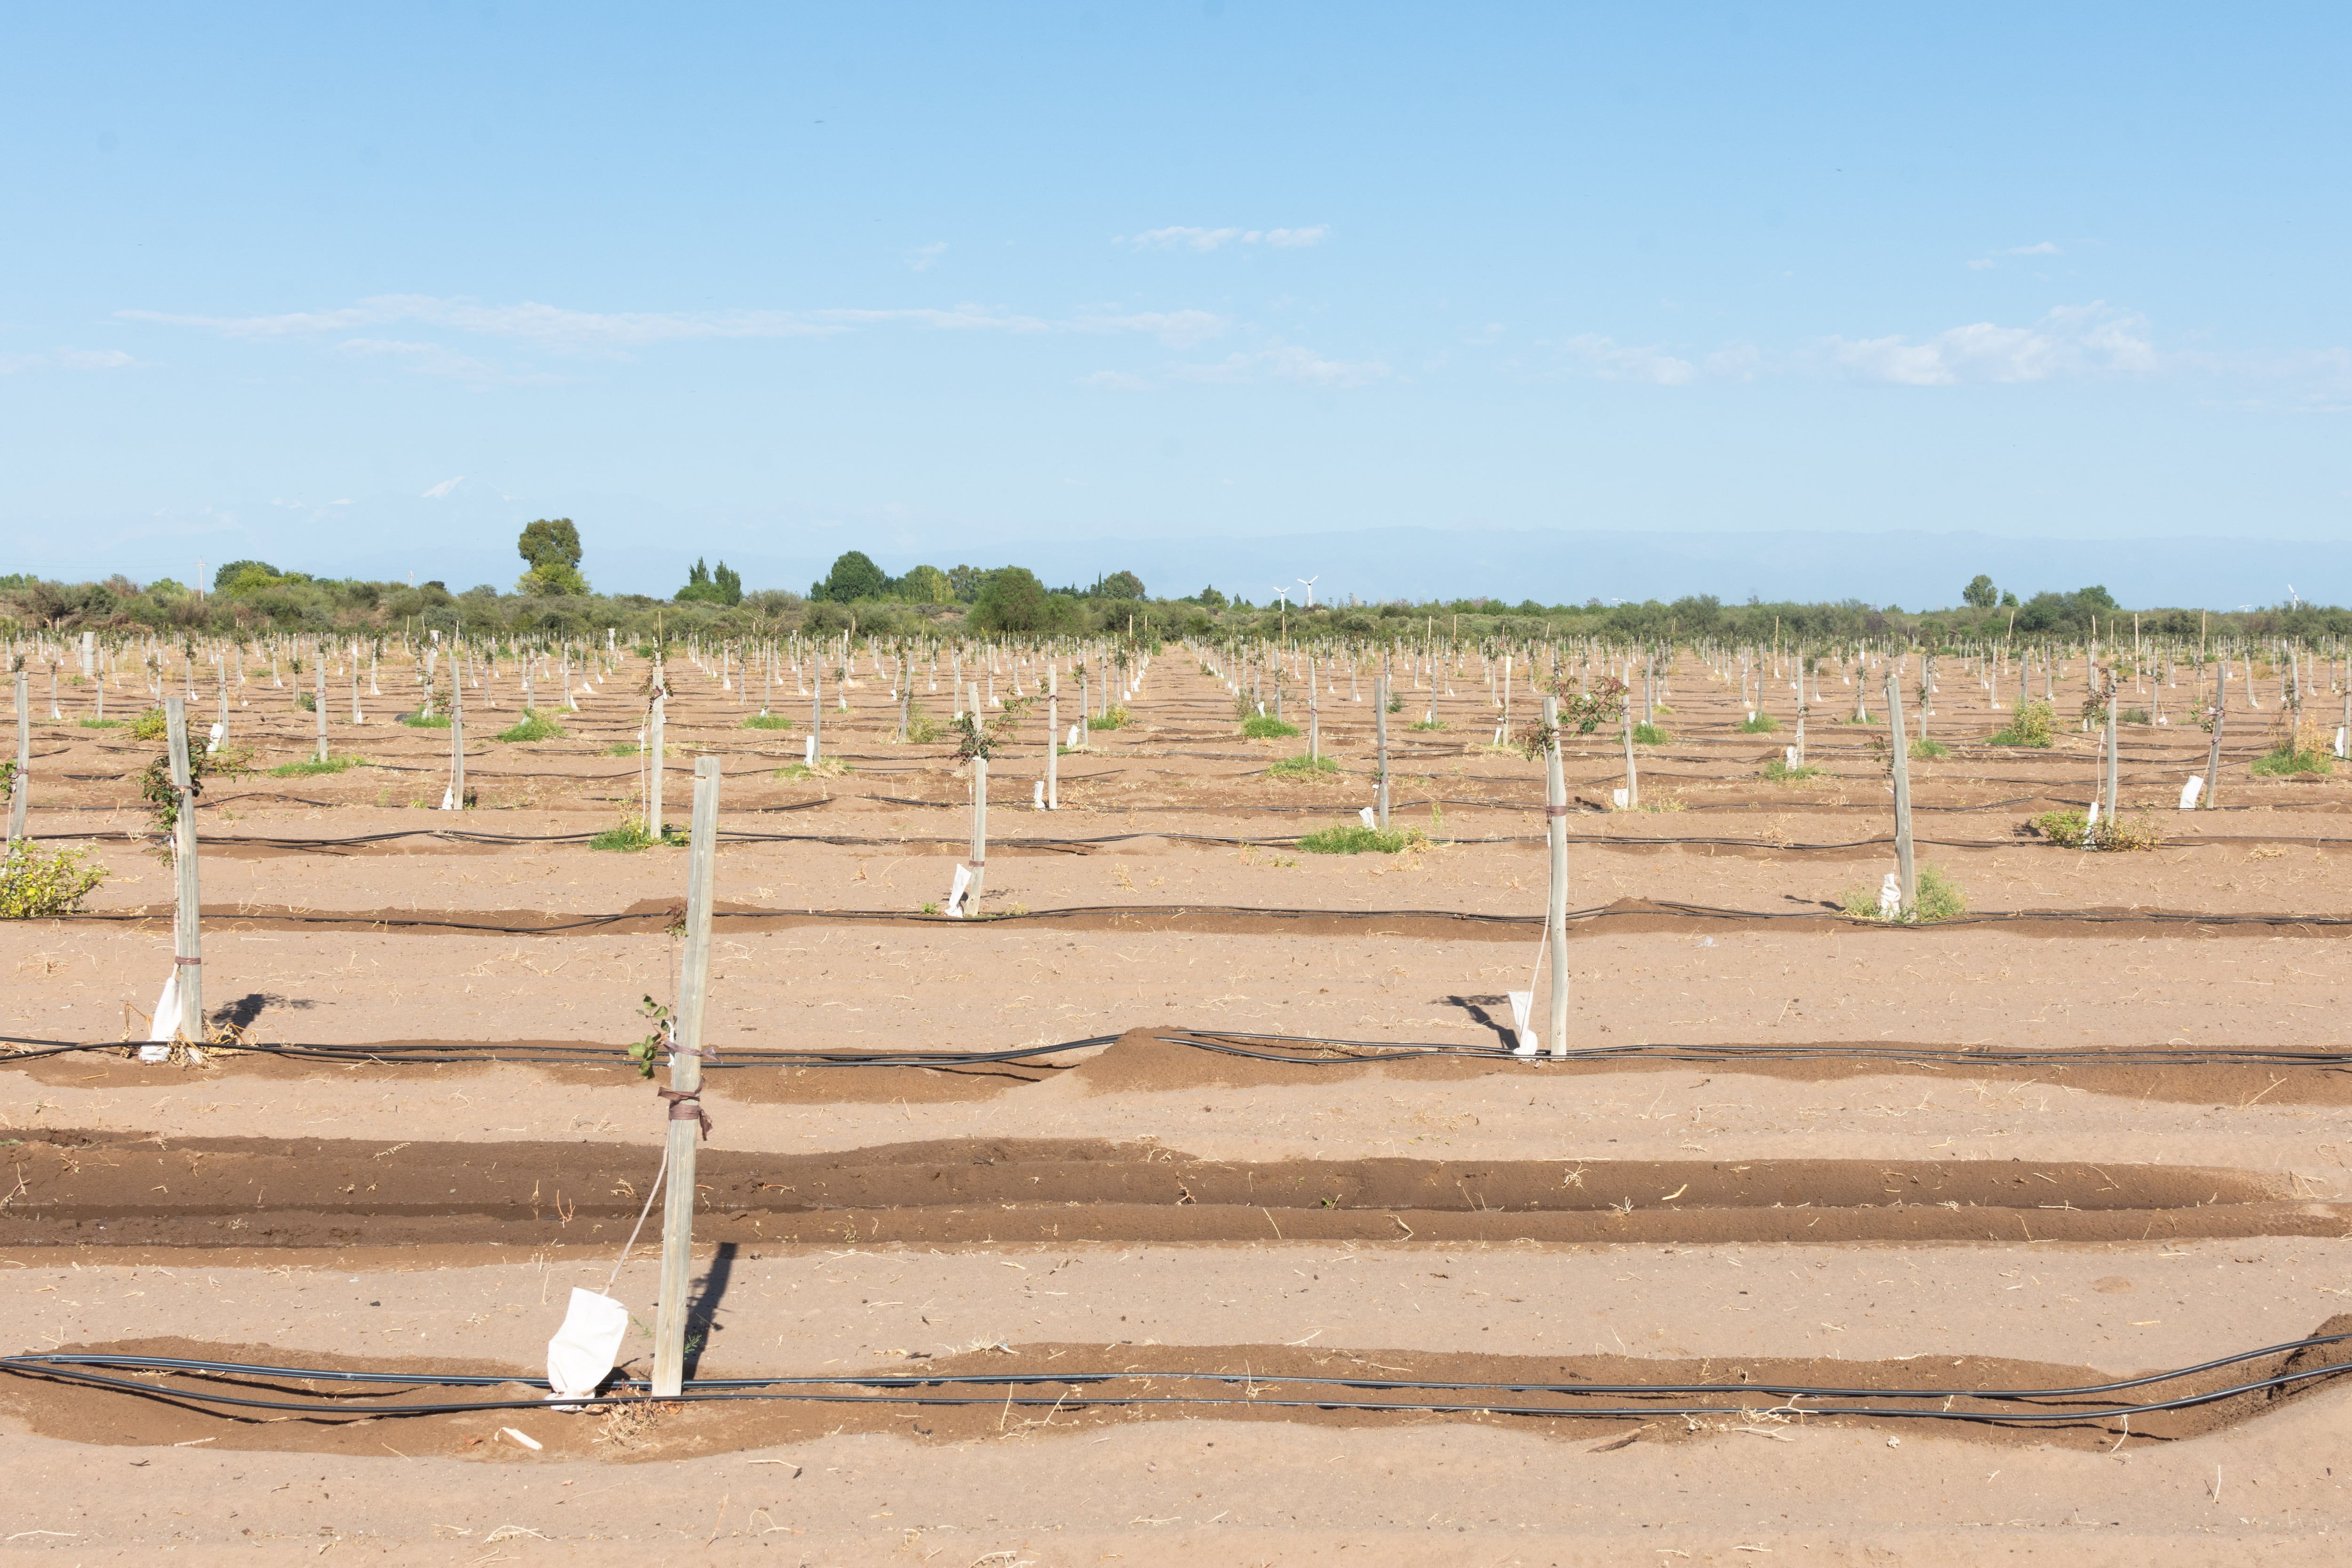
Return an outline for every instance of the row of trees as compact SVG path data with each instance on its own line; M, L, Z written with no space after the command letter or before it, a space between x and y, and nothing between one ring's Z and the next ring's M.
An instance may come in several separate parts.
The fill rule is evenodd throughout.
M1916 613L1856 601L1727 605L1710 595L1643 603L1507 604L1486 597L1376 605L1255 607L1208 587L1180 599L1153 599L1133 572L1108 573L1090 585L1051 589L1029 568L916 565L893 577L862 551L845 552L805 596L777 589L748 590L728 563L697 561L673 597L595 594L582 571L583 543L571 519L538 520L521 530L517 548L526 568L509 594L487 584L457 594L436 580L421 585L317 577L254 559L227 563L204 593L168 579L70 584L0 575L0 620L58 628L352 631L410 623L455 630L597 636L607 626L638 638L665 627L736 634L863 626L883 636L909 637L953 627L1032 635L1135 629L1160 637L1298 634L1381 640L1426 635L1529 637L1591 636L1626 640L1827 641L1890 637L1938 648L2019 638L2072 641L2131 634L2188 638L2205 634L2340 638L2352 635L2352 611L2310 604L2221 615L2178 607L2129 612L2102 585L2019 597L1980 574L1963 588L1960 606Z

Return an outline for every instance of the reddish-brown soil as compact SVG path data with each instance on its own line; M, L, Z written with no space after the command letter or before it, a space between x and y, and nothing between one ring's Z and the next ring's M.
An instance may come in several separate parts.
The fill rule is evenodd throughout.
M1810 781L1759 776L1794 733L1785 678L1767 695L1780 734L1738 734L1738 688L1685 655L1640 772L1643 811L1606 810L1623 767L1614 736L1580 737L1569 763L1573 1055L1529 1063L1494 1055L1536 953L1546 876L1538 767L1491 741L1499 720L1474 660L1422 732L1423 691L1391 720L1396 824L1423 835L1402 855L1315 856L1295 841L1372 801L1370 680L1321 696L1327 780L1267 775L1305 742L1241 740L1230 694L1171 648L1132 703L1135 723L1060 760L1061 812L1030 810L1048 738L1036 713L992 767L988 885L971 921L930 915L969 846L968 784L944 747L890 744L896 703L868 673L824 727L838 776L783 779L804 731L741 728L757 701L674 665L665 811L685 821L696 752L723 758L708 1101L717 1127L697 1171L698 1375L1037 1374L968 1405L901 1405L847 1383L835 1400L286 1420L18 1376L0 1384L17 1495L0 1537L59 1558L378 1555L403 1562L641 1561L647 1548L800 1563L1685 1562L2330 1561L2346 1517L2336 1381L2049 1429L1804 1414L1805 1401L1726 1394L1715 1414L1614 1417L1482 1414L1540 1402L1491 1387L1407 1401L1469 1409L1371 1412L1299 1378L1952 1389L2078 1386L2342 1331L2352 1243L2352 1048L2341 1024L2352 797L2347 779L2252 777L2273 710L2232 710L2218 812L2172 810L2207 742L2192 726L2126 729L2122 798L2165 837L2154 853L2068 852L2023 833L2029 816L2092 798L2095 737L2067 731L2042 752L1979 744L2008 715L1952 660L1927 726L1953 752L1913 764L1921 850L1966 891L1971 920L1890 930L1839 911L1893 865L1885 773L1834 673L1809 721ZM638 792L642 666L629 661L550 742L509 746L513 672L468 700L469 812L439 812L449 732L397 726L394 685L331 739L367 765L310 778L259 771L308 754L311 722L261 675L227 715L251 771L215 779L201 808L207 1000L247 1046L195 1067L128 1061L170 958L170 885L132 780L156 748L68 721L36 731L33 827L47 843L89 843L113 875L80 915L0 927L14 1062L0 1093L0 1284L16 1352L83 1347L373 1373L531 1375L570 1286L603 1287L657 1165L661 1107L619 1049L674 993L684 855L590 849ZM2348 1359L2330 1345L2156 1385L2147 1402ZM655 1303L648 1237L613 1285L643 1324ZM353 1396L271 1378L268 1399Z

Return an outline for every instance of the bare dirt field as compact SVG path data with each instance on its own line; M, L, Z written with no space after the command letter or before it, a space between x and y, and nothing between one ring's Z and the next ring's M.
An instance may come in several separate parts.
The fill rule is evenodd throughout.
M359 764L310 777L268 771L310 754L315 720L257 672L225 713L236 770L208 782L199 814L207 1007L239 1043L194 1065L131 1059L172 960L173 878L135 779L161 747L66 719L36 729L31 828L47 847L87 843L112 874L78 915L0 925L0 1307L10 1328L0 1415L13 1480L0 1545L42 1561L617 1563L674 1557L801 1564L2042 1563L2337 1563L2352 1519L2352 1046L2342 1025L2352 938L2352 782L2252 775L2274 709L2231 709L2215 811L2175 809L2208 752L2187 689L2132 694L2174 721L2122 731L2121 803L2163 840L2145 853L2063 850L2021 825L2095 797L2099 739L2063 723L2049 749L1985 745L2015 699L1947 659L1911 780L1920 851L1966 894L1965 916L1911 927L1846 915L1894 865L1884 714L1826 671L1799 780L1763 775L1795 736L1788 677L1765 682L1778 733L1747 733L1739 671L1680 656L1629 808L1617 735L1568 743L1571 1053L1514 1060L1507 993L1530 985L1547 882L1543 768L1496 738L1501 689L1473 658L1390 715L1395 853L1318 854L1297 842L1373 802L1372 686L1326 674L1317 720L1336 773L1271 773L1305 739L1244 740L1226 685L1171 647L1110 730L1057 758L1059 811L1032 808L1053 742L1038 710L992 763L985 889L966 919L940 913L971 847L970 779L946 742L895 744L899 701L875 670L824 714L826 770L798 778L810 698L777 688L789 730L745 728L761 695L682 658L669 668L666 810L684 822L698 755L723 766L688 1401L552 1411L534 1386L571 1289L607 1287L633 1315L623 1375L647 1373L657 1279L649 1233L621 1257L658 1169L666 1110L623 1048L676 994L686 851L592 847L643 795L646 665L627 658L540 742L492 739L518 716L511 676L467 700L467 811L442 810L450 731L395 722L416 699L389 679L331 740Z

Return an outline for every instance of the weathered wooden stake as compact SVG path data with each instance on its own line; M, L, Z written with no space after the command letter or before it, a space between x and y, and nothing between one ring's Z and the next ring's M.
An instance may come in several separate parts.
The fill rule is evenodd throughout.
M664 741L666 693L662 687L660 667L657 662L654 694L651 701L646 735L646 757L648 772L646 833L657 843L663 837Z
M1048 672L1048 726L1046 755L1046 807L1050 811L1058 809L1058 761L1062 733L1058 722L1058 668L1049 660Z
M1914 852L1907 748L1901 701L1900 679L1895 668L1891 664L1885 678L1885 700L1889 718L1893 763L1896 850L1899 889L1899 918L1908 921L1916 915L1916 878Z
M1379 828L1385 832L1390 825L1390 806L1391 797L1388 732L1388 676L1384 669L1375 679L1377 769L1376 773L1376 817Z
M166 731L172 783L177 794L173 846L175 881L175 968L179 1009L178 1032L192 1048L204 1043L204 1028L199 881L195 808L184 697L175 695L165 698Z
M2227 667L2225 658L2217 673L2215 699L2212 709L2212 724L2209 750L2209 760L2204 790L2199 809L2208 810L2216 809L2226 702Z
M1626 808L1632 809L1639 806L1638 781L1634 746L1632 693L1630 687L1623 696L1622 721L1626 785Z
M1567 1026L1570 994L1565 924L1567 910L1567 852L1566 820L1568 806L1557 696L1544 697L1543 718L1549 739L1546 756L1547 835L1549 859L1547 915L1547 940L1550 967L1549 1026L1552 1055L1564 1058L1568 1050Z
M19 670L15 675L14 688L16 741L16 770L12 784L9 809L8 845L11 849L26 835L29 794L30 729L30 688L28 672Z
M463 666L454 644L451 652L452 684L450 710L451 754L451 809L462 811L466 805L465 755L463 693Z
M316 761L325 763L329 757L328 716L326 703L326 646L322 638L315 649L314 706L316 710Z
M2116 679L2110 672L2105 723L2105 755L2103 818L2108 831L2112 831L2117 807L2117 695Z
M707 1136L706 1118L699 1102L703 1033L709 983L717 822L720 784L720 759L706 756L697 760L691 816L685 942L678 984L675 1037L669 1061L670 1089L660 1096L668 1103L667 1164L660 1292L656 1310L653 1394L656 1398L677 1396L683 1385L698 1136Z

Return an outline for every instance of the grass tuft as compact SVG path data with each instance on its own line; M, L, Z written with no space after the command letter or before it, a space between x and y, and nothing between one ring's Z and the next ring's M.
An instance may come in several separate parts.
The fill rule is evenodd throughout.
M98 719L93 717L84 716L76 721L80 727L90 729L110 729L122 727L122 721L115 720Z
M130 721L130 737L141 741L154 741L165 738L167 731L167 721L163 708L157 707L144 710Z
M434 729L447 729L451 727L450 718L445 713L426 715L420 712L401 715L398 721L411 728Z
M1306 778L1337 774L1340 771L1337 761L1328 756L1310 757L1301 754L1278 760L1267 769L1269 776L1284 778Z
M632 816L625 819L620 826L593 836L588 842L588 847L593 850L633 852L660 845L669 847L685 847L688 842L688 835L665 823L658 837L650 833L643 818Z
M1737 729L1737 732L1752 734L1777 732L1781 727L1769 712L1759 710L1754 718L1744 721Z
M1633 736L1636 743L1654 746L1666 743L1670 738L1668 733L1654 723L1641 722L1633 726Z
M2088 824L2088 813L2078 810L2053 810L2030 818L2022 826L2025 834L2044 838L2057 847L2103 851L2143 851L2159 848L2164 839L2154 823L2144 816L2126 821L2105 821L2094 827Z
M1957 883L1935 863L1922 863L1916 869L1916 902L1912 921L1901 922L1898 916L1893 923L1933 923L1962 916L1968 911L1965 898ZM1844 912L1858 919L1878 921L1879 888L1865 885L1848 888L1840 897Z
M543 717L534 710L526 709L523 720L493 737L501 742L531 742L564 737L567 733L562 727Z
M2298 748L2290 742L2283 743L2252 762L2251 770L2254 774L2264 776L2291 776L2302 774L2326 775L2332 771L2332 758L2315 745Z
M1297 843L1301 851L1318 854L1401 853L1427 842L1423 836L1416 830L1392 828L1384 830L1354 823L1337 825L1305 835Z
M793 720L783 715L771 712L748 716L742 721L740 727L752 730L773 731L788 730L793 728Z
M774 777L784 780L802 780L839 777L855 772L854 767L836 758L821 758L814 768L803 763L793 763L777 770Z
M1811 763L1795 766L1790 765L1784 757L1773 757L1765 763L1762 772L1764 778L1774 782L1793 783L1801 782L1822 776L1825 771L1821 767Z
M271 777L307 777L340 773L356 766L364 765L364 759L355 755L331 755L325 761L310 758L280 764L268 770Z
M1130 721L1130 712L1123 706L1113 706L1101 715L1089 721L1089 729L1114 731L1127 727Z
M1424 719L1412 724L1410 728L1416 731L1444 731L1449 727L1444 721Z
M1242 723L1242 733L1248 739L1271 739L1295 737L1300 733L1298 728L1271 715L1252 715Z
M1916 760L1931 760L1950 755L1950 748L1939 742L1923 738L1910 742L1908 749L1909 756Z

